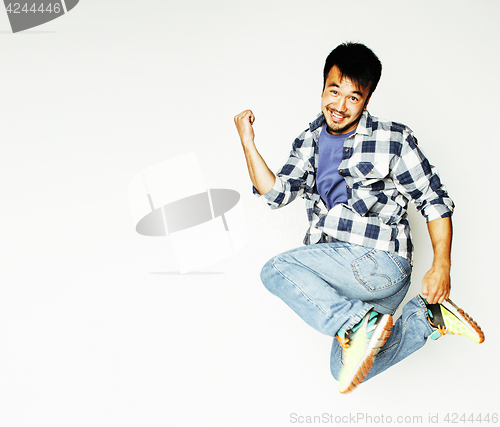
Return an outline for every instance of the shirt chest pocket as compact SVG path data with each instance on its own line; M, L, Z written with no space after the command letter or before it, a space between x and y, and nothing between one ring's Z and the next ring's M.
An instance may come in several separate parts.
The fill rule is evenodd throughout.
M386 178L389 176L389 162L378 162L374 163L370 162L361 162L356 165L355 170L356 177L360 179L378 180Z
M385 186L383 182L387 183L390 182L389 177L390 173L389 162L359 162L353 169L353 179L355 188L361 188L366 187L380 190L380 185ZM374 183L376 187L373 187Z

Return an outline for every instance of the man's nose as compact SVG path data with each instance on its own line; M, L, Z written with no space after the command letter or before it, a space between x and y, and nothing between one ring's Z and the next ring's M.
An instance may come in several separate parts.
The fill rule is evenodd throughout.
M345 97L339 97L338 101L337 99L336 108L337 110L342 113L345 112L346 106L346 101Z

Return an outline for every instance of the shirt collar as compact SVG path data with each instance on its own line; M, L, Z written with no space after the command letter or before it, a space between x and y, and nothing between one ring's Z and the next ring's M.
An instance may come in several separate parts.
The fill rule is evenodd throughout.
M309 125L309 130L312 132L324 125L326 122L326 121L322 112L318 114L314 121L312 121Z
M373 121L368 111L364 110L361 117L357 127L355 133L370 136L372 133L372 129ZM309 125L309 131L313 132L322 126L327 122L321 112Z

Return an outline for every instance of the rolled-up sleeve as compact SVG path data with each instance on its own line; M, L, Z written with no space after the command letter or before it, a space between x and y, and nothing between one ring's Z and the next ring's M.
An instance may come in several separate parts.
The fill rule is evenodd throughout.
M392 171L394 181L399 191L414 202L418 211L424 216L427 222L451 216L454 209L454 204L452 200L449 196L446 188L441 181L436 168L430 164L428 160L418 146L416 138L411 133L407 133L402 143L400 156Z
M286 163L277 174L275 184L267 193L260 195L256 188L253 186L253 193L259 197L264 202L274 209L284 206L291 202L309 188L310 182L313 178L313 173L312 168L308 160L303 155L300 150L304 142L304 134L294 141L292 149Z

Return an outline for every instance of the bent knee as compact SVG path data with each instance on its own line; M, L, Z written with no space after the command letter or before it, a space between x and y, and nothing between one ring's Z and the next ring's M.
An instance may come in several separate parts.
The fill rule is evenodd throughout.
M262 268L260 274L261 281L268 290L273 293L274 286L276 279L277 270L274 267L275 256L268 261L266 263Z

